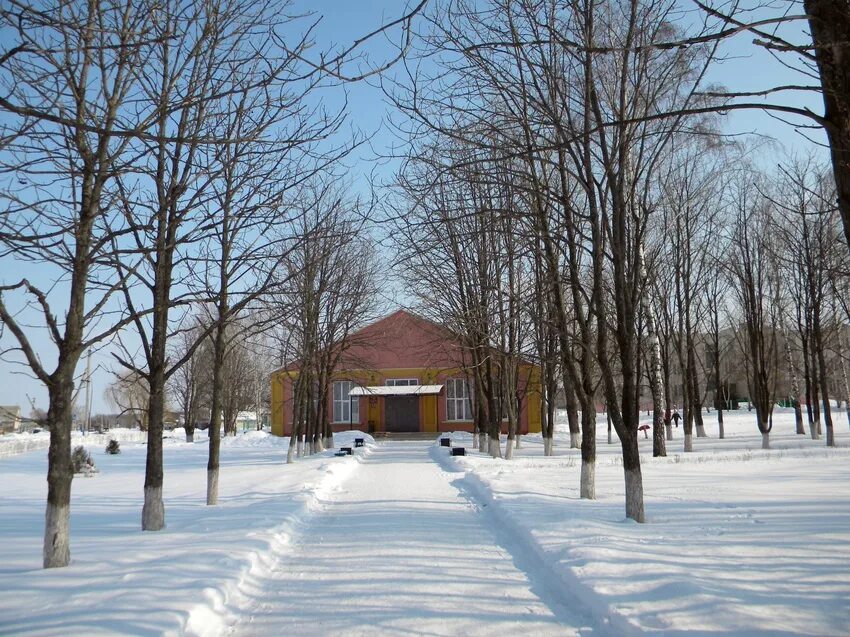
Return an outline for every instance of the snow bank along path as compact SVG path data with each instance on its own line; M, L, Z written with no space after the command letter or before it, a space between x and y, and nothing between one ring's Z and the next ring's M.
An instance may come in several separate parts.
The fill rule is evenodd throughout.
M534 569L524 572L523 556L511 554L516 544L489 526L493 522L474 506L453 483L458 475L440 467L428 453L433 442L393 442L376 445L337 490L327 496L304 522L275 569L243 581L244 607L237 612L243 618L234 629L235 635L373 635L390 634L467 635L574 635L583 633L581 615L559 604L560 591L553 591Z

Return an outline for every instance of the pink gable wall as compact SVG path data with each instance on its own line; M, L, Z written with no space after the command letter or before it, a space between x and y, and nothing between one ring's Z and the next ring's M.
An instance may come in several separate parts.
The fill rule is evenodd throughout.
M462 362L462 349L453 334L440 326L400 310L366 327L352 336L352 345L343 355L338 366L338 370L355 369L429 368L434 369L459 367Z

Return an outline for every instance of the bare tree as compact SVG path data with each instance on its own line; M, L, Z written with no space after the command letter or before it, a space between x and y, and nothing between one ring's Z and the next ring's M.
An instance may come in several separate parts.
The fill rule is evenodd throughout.
M205 379L204 369L208 369L208 361L204 358L202 349L196 349L195 344L198 339L197 333L201 330L201 326L197 324L192 327L180 332L170 342L171 353L174 359L185 361L175 371L169 380L168 385L171 393L174 397L181 412L187 442L193 442L195 426L198 420L202 404L203 393L202 389Z
M120 414L129 414L141 431L147 431L149 421L148 414L149 392L146 379L142 376L132 371L126 371L117 375L115 380L108 386L105 394L108 401L118 409Z
M703 369L704 359L697 350L704 347L703 336L707 331L707 313L710 298L709 285L717 278L713 268L716 261L712 249L718 235L716 220L722 208L722 161L726 158L712 147L713 137L706 136L679 147L671 158L660 183L665 221L662 227L666 237L664 257L671 265L669 270L672 280L672 303L675 328L671 335L676 347L681 384L681 402L684 433L684 451L693 451L693 433L696 426L697 437L705 437L702 412L703 404L700 380L706 376Z
M789 302L795 317L806 363L805 370L808 403L814 418L810 425L813 438L818 438L821 412L827 436L827 445L834 446L834 439L831 409L829 404L830 374L827 362L829 335L833 302L831 298L835 285L829 283L842 277L836 272L837 212L832 205L834 191L828 175L810 160L801 160L786 168L781 167L776 195L772 197L772 204L784 222L776 235L782 243L776 257L792 284L793 294ZM802 412L797 408L798 432L802 425ZM786 344L786 358L791 362L790 345ZM817 407L820 396L822 412Z
M292 462L296 452L314 453L333 446L333 435L328 405L333 373L352 343L351 335L369 316L376 296L377 268L374 253L366 238L360 204L343 196L342 190L323 180L317 180L305 187L298 198L299 216L298 242L289 254L279 275L279 285L270 298L270 313L286 325L288 335L286 359L294 363L294 384L292 432L287 462Z
M770 449L769 436L772 427L772 415L775 398L779 356L777 336L780 328L778 318L778 268L772 256L776 252L771 242L773 236L771 225L772 205L752 184L743 182L743 177L736 186L734 204L736 208L728 264L741 315L741 326L738 334L739 344L746 362L750 399L756 410L757 426L762 435L762 448Z
M5 261L46 263L51 270L44 284L26 279L0 286L0 320L17 342L16 348L36 377L48 388L49 404L46 422L51 434L47 482L48 488L43 555L45 568L66 566L70 559L69 517L72 470L70 441L75 371L82 353L126 326L126 317L111 301L120 284L109 271L118 259L132 272L137 259L119 248L127 228L115 211L115 176L127 170L131 157L126 153L131 139L150 123L152 112L134 104L141 90L136 70L146 64L153 35L153 4L145 1L130 5L101 1L36 7L25 3L4 3L0 9L0 26L12 47L0 53L0 82L3 86L0 107L4 113L4 146L0 151L0 170L9 177L0 194L7 203L0 215L0 257ZM31 305L49 335L56 356L40 356L31 340L30 317L21 322L17 311L21 304ZM52 371L41 361L56 359Z

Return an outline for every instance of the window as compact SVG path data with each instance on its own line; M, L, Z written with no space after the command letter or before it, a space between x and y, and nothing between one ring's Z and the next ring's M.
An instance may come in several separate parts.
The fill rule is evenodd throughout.
M413 386L419 384L417 378L410 378L406 379L386 379L386 386Z
M463 378L446 379L446 404L447 420L452 421L472 421L472 414L469 383Z
M350 381L335 381L333 384L333 423L356 423L360 421L359 412L359 397L349 397L349 393L356 385Z

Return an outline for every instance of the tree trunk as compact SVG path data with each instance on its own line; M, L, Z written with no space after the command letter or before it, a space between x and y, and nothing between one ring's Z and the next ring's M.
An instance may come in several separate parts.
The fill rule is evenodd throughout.
M162 446L164 403L164 374L162 369L157 367L152 370L150 380L149 414L144 492L144 502L142 512L142 531L158 531L165 527L165 516L162 496L163 478L163 465Z
M581 467L580 480L580 495L581 499L589 499L594 500L596 499L595 476L595 461L588 461L583 458Z
M770 443L769 439L770 433L768 432L763 432L762 435L762 449L766 449L764 450L770 449Z
M625 482L626 517L641 523L645 522L642 477L637 436L630 433L621 440Z
M653 404L653 457L666 456L666 449L664 437L664 384L660 340L658 334L654 309L647 293L643 293L641 303L646 322L650 361L648 375ZM645 285L648 278L645 262L643 247L641 247L639 256L640 262L641 276Z
M585 401L582 405L581 417L583 434L581 448L582 463L580 481L580 498L585 499L596 499L595 478L596 438L596 417L595 406Z
M694 412L696 433L698 438L704 438L708 437L708 436L705 430L701 403L698 401L694 403Z
M823 411L823 419L826 432L826 445L829 447L835 447L834 433L834 429L832 420L831 409L829 402L828 381L825 358L821 341L820 334L818 334L818 359L821 382L821 391Z
M800 405L800 391L798 375L793 359L791 351L790 342L787 332L783 327L782 334L785 343L786 363L791 373L792 389L792 402L795 412L795 430L797 435L805 435L805 429L803 424L802 413Z
M848 426L850 426L850 382L848 382L848 378L844 355L844 337L840 326L837 337L838 344L837 353L838 364L841 366L841 373L843 384L845 410L848 421Z
M520 432L520 427L521 425L520 420L522 417L522 400L517 393L516 400L516 415L514 419L514 449L522 449L522 435Z
M48 472L47 476L48 488L43 546L43 568L66 567L70 561L70 502L72 481L74 473L71 458L71 437L72 419L71 415L73 391L73 368L66 373L61 374L55 384L48 387L50 401L47 418L50 434L50 442L48 454Z
M804 0L804 5L815 50L815 55L818 67L824 104L825 129L829 142L839 210L842 218L846 243L850 247L850 42L847 35L850 31L850 5L847 0Z
M547 394L552 398L546 400L543 407L546 409L548 424L548 429L546 435L548 439L549 449L549 454L550 456L554 455L554 430L556 422L556 412L555 395L553 389L552 393ZM552 386L554 387L555 384L553 379ZM554 379L554 374L551 378Z
M579 424L578 407L578 401L572 388L567 386L567 380L564 378L564 391L566 400L567 412L570 435L570 448L577 449L581 447L581 432Z
M502 456L501 446L499 437L495 437L491 436L489 439L489 452L492 458L501 458Z
M218 486L219 482L222 402L223 386L223 369L225 356L226 338L226 326L224 322L223 307L219 307L219 320L214 332L211 409L209 432L209 442L207 472L207 488L206 503L209 507L218 503ZM222 296L221 303L226 304L226 291Z

